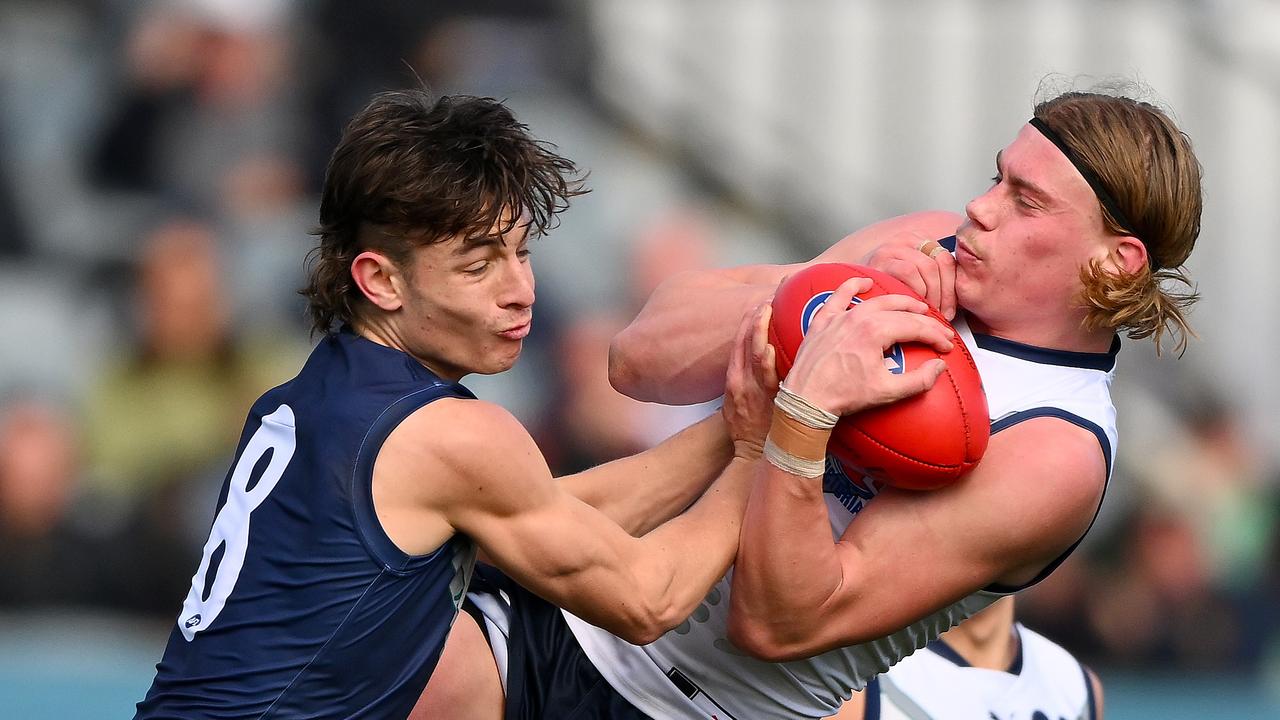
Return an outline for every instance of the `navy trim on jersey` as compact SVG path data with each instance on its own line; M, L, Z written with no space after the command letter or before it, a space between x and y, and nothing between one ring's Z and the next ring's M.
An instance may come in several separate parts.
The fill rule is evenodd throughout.
M953 648L941 638L937 638L927 644L926 648L946 660L961 668L968 668L973 666ZM1015 654L1006 671L1013 675L1020 675L1023 664L1023 647L1021 636L1015 631L1014 637L1016 641Z
M1083 674L1087 696L1088 716L1088 720L1097 720L1097 699L1095 695L1092 681L1087 667L1080 663L1081 670Z
M938 240L939 244L946 250L951 253L956 252L957 241L957 237L954 235Z
M1109 438L1104 430L1097 424L1083 417L1062 409L1054 407L1039 407L1010 413L992 422L990 432L993 435L1012 426L1031 419L1042 417L1052 417L1059 418L1093 433L1098 440L1104 455L1107 479L1111 477L1112 461L1112 450Z
M1023 667L1024 656L1023 651L1024 645L1021 633L1015 624L1013 632L1014 638L1016 640L1015 655L1007 671L1012 675L1019 676Z
M964 668L971 667L970 663L941 638L937 638L926 645L926 648L946 660L960 667Z
M1054 571L1077 547L1097 519L1110 480L1112 467L1112 451L1109 439L1101 427L1087 419L1057 407L1040 407L1012 413L996 420L990 426L992 435L1027 420L1040 417L1052 417L1064 420L1093 433L1098 440L1104 455L1106 470L1103 493L1097 508L1088 528L1070 547L1030 581L1019 586L1008 586L997 583L989 584L984 590L997 593L1009 594L1029 587L1041 581Z
M475 399L473 395L461 385L441 382L430 387L416 391L397 400L383 411L370 427L358 450L351 478L350 490L357 531L372 555L387 570L394 573L410 572L426 564L439 553L450 547L449 541L425 555L409 555L399 548L387 535L377 516L373 500L372 483L374 464L386 439L409 415L431 402L444 397L466 398Z
M974 333L975 343L982 349L1036 363L1096 370L1109 372L1114 369L1117 355L1121 347L1120 336L1114 336L1109 351L1101 353L1078 352L1038 347L990 335Z
M867 685L863 693L865 699L864 710L864 720L879 720L881 713L881 695L878 677L874 677Z

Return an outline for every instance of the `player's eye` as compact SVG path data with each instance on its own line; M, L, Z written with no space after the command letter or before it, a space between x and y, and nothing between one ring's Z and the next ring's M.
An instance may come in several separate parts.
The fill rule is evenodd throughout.
M478 276L482 274L487 268L489 264L488 261L479 261L463 268L463 272L468 275Z
M997 185L1003 180L1003 176L998 172L991 177L991 181L992 185Z
M522 261L527 261L533 252L527 246L518 250L516 254L518 258Z

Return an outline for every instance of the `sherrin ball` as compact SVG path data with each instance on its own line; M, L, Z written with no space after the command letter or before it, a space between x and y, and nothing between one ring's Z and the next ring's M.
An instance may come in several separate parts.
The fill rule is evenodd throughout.
M895 344L885 351L885 372L900 373L940 357L947 365L932 388L920 394L841 418L832 433L827 450L847 467L899 488L921 490L941 488L961 478L979 462L988 444L990 428L987 404L979 372L968 348L958 337L951 351L940 353L928 345L916 342ZM841 283L855 275L872 279L874 286L854 298L850 312L857 312L857 303L884 294L903 294L920 299L906 284L878 270L858 265L831 263L812 265L790 276L778 289L773 300L769 339L775 349L779 377L785 379L814 314ZM950 327L942 315L930 307L929 314Z

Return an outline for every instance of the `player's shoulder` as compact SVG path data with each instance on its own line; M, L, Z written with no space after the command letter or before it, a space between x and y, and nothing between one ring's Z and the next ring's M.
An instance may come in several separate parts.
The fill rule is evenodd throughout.
M984 456L972 478L982 488L978 491L999 509L1006 521L1001 525L1011 536L1006 543L1025 547L1029 566L1039 571L1042 561L1055 557L1086 532L1096 513L1106 486L1106 466L1096 437L1090 431L1057 417L1043 416L1025 421L994 434Z
M1040 473L1084 491L1099 490L1106 477L1106 463L1096 433L1069 418L1047 413L1010 426L993 436L993 440L999 439L996 452L1010 456L1010 461L1027 468L1033 467Z
M508 410L494 403L473 398L447 397L439 399L416 410L405 418L396 432L408 438L419 448L465 454L483 451L495 453L511 450L533 441L526 429Z
M508 410L492 402L468 398L445 397L423 406L405 418L386 441L382 454L395 456L397 462L419 467L433 467L448 471L447 476L466 477L514 473L529 462L540 462L541 455L528 431Z
M1096 435L1088 429L1056 416L1048 415L1032 418L1009 427L993 435L978 470L1002 485L1011 498L1030 509L1040 506L1065 520L1073 515L1080 523L1093 517L1106 486L1107 465Z

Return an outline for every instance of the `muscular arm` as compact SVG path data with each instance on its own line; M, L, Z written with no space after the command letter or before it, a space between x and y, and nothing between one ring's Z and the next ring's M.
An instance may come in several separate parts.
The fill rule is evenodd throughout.
M773 354L765 339L768 315L764 307L742 318L729 365L724 415L735 452L717 479L689 510L636 539L598 510L580 500L555 481L531 437L510 414L498 406L475 400L443 398L418 409L395 429L384 444L374 467L374 501L380 523L391 539L405 551L419 554L438 547L457 531L471 537L497 567L540 596L633 643L648 643L689 615L714 582L724 575L734 556L749 486L749 469L760 455L771 398L777 387ZM641 484L652 462L623 463L617 482Z
M403 429L405 438L423 437L418 422L435 428L432 443L396 443L393 458L437 481L430 483L430 496L421 499L451 527L472 537L498 567L536 594L632 642L648 643L687 616L732 562L749 485L750 460L732 459L717 481L688 511L640 538L632 537L603 514L579 500L554 481L535 444L517 421L499 407L478 401L439 400L414 414L387 441L391 444ZM621 482L644 483L643 476L618 476Z
M558 479L567 492L600 511L632 535L643 535L688 507L719 474L734 453L723 416L717 413L683 430L650 450Z
M634 321L615 338L610 349L610 380L620 392L641 400L677 404L689 404L713 399L723 391L724 371L738 319L750 307L770 297L780 280L808 264L824 262L858 262L871 250L884 243L899 242L915 247L923 239L935 239L954 233L961 216L944 211L930 211L896 217L869 226L847 236L808 263L789 265L758 265L727 269L679 273L658 287Z
M969 476L944 489L924 493L885 489L857 516L837 543L833 542L820 480L800 478L759 462L734 571L730 631L733 642L754 655L777 661L815 655L831 648L869 641L889 634L992 583L1018 585L1031 579L1085 532L1097 508L1104 483L1105 463L1096 439L1089 432L1053 418L1035 418L994 435L982 463Z

